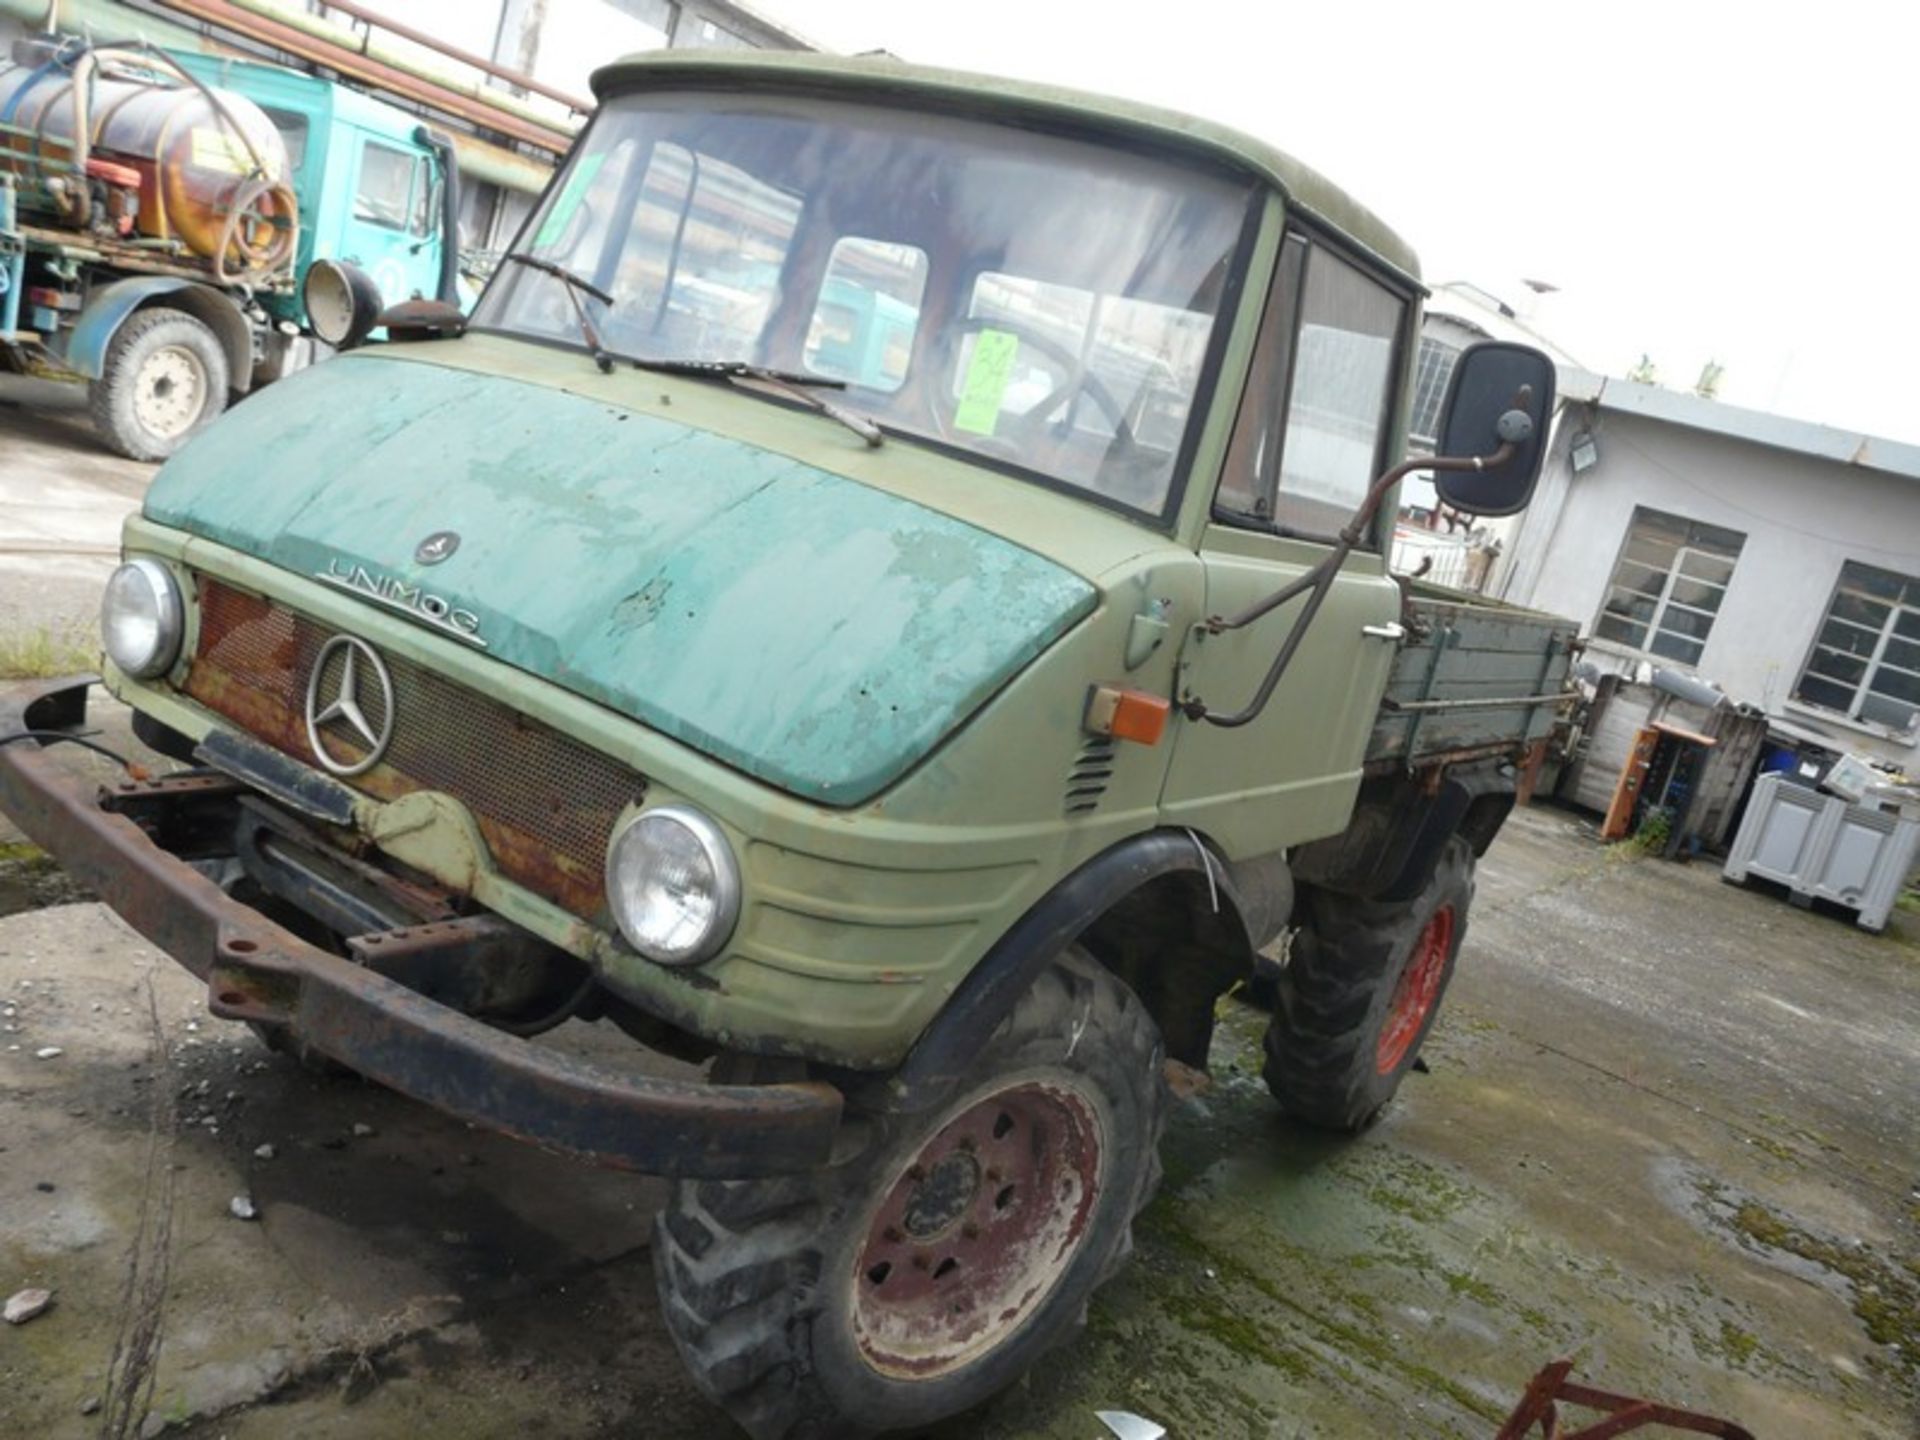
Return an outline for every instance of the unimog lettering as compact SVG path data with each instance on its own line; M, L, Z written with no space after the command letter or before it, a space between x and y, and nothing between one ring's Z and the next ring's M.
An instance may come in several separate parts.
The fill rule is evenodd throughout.
M207 771L103 791L28 738L0 747L0 808L209 985L211 1010L459 1116L568 1154L672 1179L652 1245L666 1324L700 1388L759 1440L915 1431L986 1400L1077 1327L1157 1185L1169 1065L1206 1066L1216 1005L1238 985L1273 994L1265 1080L1297 1120L1343 1132L1369 1125L1417 1062L1466 935L1475 861L1514 803L1516 766L1547 738L1573 653L1573 624L1391 576L1386 555L1400 478L1426 468L1445 503L1497 515L1526 503L1553 411L1553 368L1536 350L1487 343L1460 354L1435 458L1402 463L1423 292L1409 247L1325 179L1246 135L1125 103L867 58L671 50L600 69L597 109L464 326L420 301L411 343L362 346L269 387L185 445L154 479L102 608L108 680L150 743ZM577 1017L706 1068L679 1078L530 1041ZM82 724L85 683L0 692L0 733ZM334 643L392 689L355 683L349 708L307 670ZM462 540L415 553L421 532L453 514ZM405 712L384 751L359 743ZM1261 952L1292 931L1284 972Z
M395 609L415 614L439 628L478 647L486 648L486 641L478 634L481 619L473 611L458 607L445 598L391 576L377 574L360 565L335 558L316 577L334 586L367 595Z

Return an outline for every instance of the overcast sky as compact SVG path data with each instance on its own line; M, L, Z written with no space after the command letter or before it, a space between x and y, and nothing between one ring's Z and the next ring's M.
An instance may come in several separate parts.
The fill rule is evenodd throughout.
M1518 304L1525 276L1561 287L1538 311L1539 326L1592 369L1619 375L1647 352L1667 385L1690 389L1709 357L1726 366L1721 399L1917 443L1920 431L1920 5L1908 0L1722 4L1691 0L1564 5L1547 0L1226 4L1075 0L755 0L756 8L836 51L885 48L909 60L1075 85L1188 110L1252 132L1330 175L1415 244L1429 282L1468 279Z

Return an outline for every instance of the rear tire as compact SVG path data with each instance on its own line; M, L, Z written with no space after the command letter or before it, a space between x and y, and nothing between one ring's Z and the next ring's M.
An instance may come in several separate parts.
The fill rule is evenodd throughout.
M1088 1297L1131 1252L1131 1224L1158 1184L1157 1144L1165 1117L1162 1044L1156 1026L1129 989L1090 958L1075 951L1056 961L1017 1004L949 1096L917 1116L849 1109L843 1139L860 1144L857 1155L814 1174L741 1182L678 1181L656 1226L654 1256L664 1318L697 1384L757 1440L833 1440L928 1424L987 1400L1083 1324Z
M1324 891L1301 892L1299 931L1287 967L1278 978L1275 1012L1266 1035L1264 1076L1271 1092L1289 1114L1317 1127L1349 1133L1362 1130L1376 1119L1416 1060L1451 981L1473 893L1474 854L1465 838L1450 837L1427 885L1409 902L1367 902Z
M160 306L138 310L120 326L110 342L100 378L89 385L89 407L97 433L115 451L134 460L155 461L171 456L195 431L225 410L231 380L226 355L213 331L201 320L180 310Z

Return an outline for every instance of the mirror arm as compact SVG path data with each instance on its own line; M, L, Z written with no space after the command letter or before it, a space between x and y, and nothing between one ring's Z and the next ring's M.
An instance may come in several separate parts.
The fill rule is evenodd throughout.
M1515 454L1515 443L1506 440L1490 455L1463 457L1416 457L1390 469L1374 482L1321 562L1289 584L1231 617L1210 617L1198 627L1211 636L1243 628L1304 593L1309 597L1249 704L1231 715L1214 713L1197 697L1189 697L1178 706L1189 720L1200 720L1224 728L1238 728L1254 720L1264 709L1293 658L1349 553L1364 539L1367 526L1387 492L1408 475L1417 471L1477 471L1503 464Z

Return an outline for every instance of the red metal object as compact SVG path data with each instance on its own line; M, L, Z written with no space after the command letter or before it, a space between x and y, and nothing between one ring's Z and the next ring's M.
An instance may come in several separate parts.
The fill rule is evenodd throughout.
M382 29L520 88L556 101L583 115L592 112L593 102L550 87L523 72L506 67L450 44L444 40L374 12L350 0L328 0L327 8L359 19L371 29ZM365 53L364 35L361 53Z
M1541 1440L1603 1440L1654 1425L1731 1440L1755 1440L1753 1433L1734 1422L1643 1398L1606 1391L1570 1380L1572 1360L1563 1358L1546 1365L1532 1380L1518 1405L1498 1432L1494 1440L1525 1440L1537 1424ZM1604 1412L1606 1417L1575 1429L1563 1429L1556 1401Z
M143 825L102 805L96 790L64 770L40 744L24 740L0 746L0 810L139 932L209 984L214 1014L285 1029L308 1046L379 1083L474 1123L603 1165L654 1174L725 1179L796 1173L827 1163L843 1105L840 1091L819 1081L735 1086L657 1078L581 1061L503 1032L363 967L313 946L225 892L198 870L158 846ZM0 736L74 726L84 720L84 692L92 677L67 678L0 689Z
M941 1127L897 1178L872 1216L854 1279L852 1332L867 1361L884 1374L926 1380L963 1365L989 1350L1032 1316L1070 1264L1091 1222L1100 1188L1102 1136L1096 1113L1087 1097L1062 1084L1032 1080L987 1095Z
M1453 948L1457 919L1452 905L1439 908L1426 924L1416 942L1413 953L1398 980L1376 1050L1377 1073L1388 1076L1398 1068L1417 1039L1438 999Z
M570 132L557 123L550 128L418 77L274 19L252 13L224 0L159 0L166 9L185 14L323 66L406 99L459 116L483 130L506 135L557 156L565 152L571 140Z

